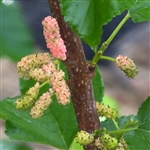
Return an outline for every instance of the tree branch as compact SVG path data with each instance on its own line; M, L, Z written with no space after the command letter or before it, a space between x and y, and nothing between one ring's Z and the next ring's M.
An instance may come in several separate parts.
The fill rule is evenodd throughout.
M77 36L65 22L64 23L63 17L61 14L60 6L59 5L60 1L58 0L48 0L53 17L56 18L60 28L60 31L62 39L63 39L67 49L67 60L63 62L67 69L69 77L69 85L71 92L72 99L78 124L79 130L83 130L89 132L89 133L93 133L93 131L100 128L100 124L98 115L96 109L92 88L92 79L94 75L94 68L91 68L86 60L83 50L82 44L80 40ZM92 144L91 144L84 147L85 150L97 150L97 147Z

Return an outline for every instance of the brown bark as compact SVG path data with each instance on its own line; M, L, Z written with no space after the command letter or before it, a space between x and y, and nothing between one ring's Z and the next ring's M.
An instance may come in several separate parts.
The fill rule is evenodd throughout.
M60 29L61 36L65 43L67 50L67 58L68 59L63 62L67 69L69 77L69 86L71 91L72 99L78 124L79 130L83 130L89 132L89 133L93 133L93 131L100 128L100 124L98 116L95 105L92 88L92 79L94 75L94 68L90 68L85 58L82 45L80 40L77 36L65 22L64 23L63 17L61 14L59 3L59 0L48 0L52 14L53 17L56 18L59 25ZM85 150L97 150L97 148L92 144L91 144L84 147Z

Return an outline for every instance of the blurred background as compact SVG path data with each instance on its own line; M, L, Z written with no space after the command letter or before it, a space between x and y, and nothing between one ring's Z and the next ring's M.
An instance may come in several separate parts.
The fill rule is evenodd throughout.
M39 52L44 51L49 51L46 47L45 41L43 35L42 27L41 23L44 17L50 15L50 11L46 0L40 0L35 2L34 0L20 1L14 2L10 0L5 0L1 6L1 30L0 36L2 40L0 42L1 47L0 70L0 84L1 82L0 91L0 98L1 100L7 97L14 97L19 95L19 83L18 76L16 68L16 62L20 60L20 58L31 53ZM150 24L147 22L135 24L130 19L123 27L116 37L112 42L107 50L106 49L105 55L115 57L120 54L121 55L125 55L133 59L137 66L139 70L139 75L135 79L129 80L113 63L105 61L100 61L99 66L104 82L106 95L105 100L111 101L118 107L120 115L136 114L138 109L141 104L147 97L150 93L150 51ZM102 42L106 40L124 16L126 12L121 15L115 18L109 23L103 27L103 31ZM87 45L83 43L85 53L88 60L90 60L93 56L91 49ZM38 144L30 145L38 150L42 149L47 150L51 147L42 146ZM4 134L3 122L1 122L1 138L7 138Z

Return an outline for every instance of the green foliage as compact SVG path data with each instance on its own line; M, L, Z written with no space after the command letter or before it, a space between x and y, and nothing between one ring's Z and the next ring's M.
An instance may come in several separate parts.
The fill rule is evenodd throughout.
M83 150L83 148L80 144L75 141L77 140L74 140L70 148L70 150Z
M143 0L145 1L141 0L139 0L137 5L133 6L134 7L130 9L130 14L132 18L133 22L137 22L150 21L150 1Z
M14 104L15 99L11 98L10 100L9 98L4 100L1 103L2 108L1 113L1 118L2 118L7 121L6 122L6 133L11 139L15 139L32 142L36 142L40 143L47 144L60 148L68 148L73 140L75 135L77 131L77 125L74 113L74 110L72 106L72 103L66 106L62 106L58 105L55 98L53 98L53 102L48 110L45 112L43 117L38 119L32 119L29 115L29 110L23 111L16 110ZM101 76L98 70L98 68L96 68L95 76L93 80L93 83L94 93L97 100L100 101L102 100L104 85L103 87ZM22 95L26 93L27 90L35 84L35 81L29 79L27 80L20 78L20 90L22 94ZM49 89L49 85L45 85L40 91L40 95L44 92L45 92ZM66 72L65 66L61 64L60 67Z
M150 124L150 115L149 111L150 105L150 97L147 98L147 99L142 105L139 109L137 116L129 115L131 116L123 116L119 118L116 119L117 124L120 129L128 129L132 128L136 127L136 128L132 130L132 129L128 132L125 132L123 135L124 138L130 150L141 149L146 150L150 149ZM110 118L109 120L102 122L102 127L104 127L109 131L116 131L117 134L117 132L116 128L112 120ZM130 123L131 117L133 121L138 121L138 123L132 126L129 126L129 121ZM121 134L123 133L119 133L119 131L118 130L118 134ZM118 135L116 134L115 134L116 136ZM141 142L138 142L139 141Z
M7 6L3 4L0 4L1 19L1 23L2 29L0 33L0 37L1 41L0 40L1 50L0 57L5 56L6 56L10 58L14 61L16 62L20 60L23 56L27 55L33 52L33 40L25 23L25 21L24 21L20 11L17 6L16 3L10 4L12 5Z
M17 98L6 99L1 102L1 112L0 116L6 121L5 125L6 129L5 134L12 139L21 140L28 142L33 142L46 144L51 145L55 147L64 149L68 149L68 148L72 142L77 131L77 125L73 107L72 103L65 106L59 105L56 100L54 96L53 98L53 102L50 107L44 114L44 116L38 119L32 119L30 115L29 114L29 110L23 111L16 110L15 107L14 102ZM27 80L20 78L20 90L22 95L24 95L28 89L34 85L36 81L29 79ZM50 86L49 87L49 83L40 89L40 95L48 90ZM65 70L64 65L63 68L61 63L61 67Z
M1 140L0 143L1 150L34 150L26 144L27 143L13 141L5 140Z
M150 97L147 98L147 99L142 105L139 109L137 116L138 122L138 129L134 131L132 131L128 133L126 133L124 137L128 145L131 150L139 149L148 150L150 149L150 115L149 111L150 107Z
M32 119L30 115L29 114L29 110L23 111L16 110L14 104L15 98L8 98L0 102L1 107L0 116L2 119L6 120L5 125L6 129L5 132L7 136L11 139L22 140L28 142L32 142L41 143L54 146L55 147L64 149L68 149L68 148L72 142L75 135L77 131L77 127L76 120L74 115L72 103L62 107L54 100L50 107L44 114L45 115L38 119Z
M93 79L92 80L93 89L94 95L96 101L101 102L104 94L104 86L102 78L99 70L98 65L95 70L95 75Z
M35 81L31 79L26 79L28 80L21 78L19 79L20 87L19 85L22 96L23 95L24 95L30 87L34 86L36 82L37 81Z
M85 0L87 1L79 0L69 0L71 1L62 0L61 2L62 12L64 16L65 21L69 23L69 24L72 28L79 36L81 38L88 44L92 47L93 47L97 46L100 42L100 38L102 34L102 26L106 24L110 21L111 21L113 17L119 15L126 10L131 10L131 14L137 8L135 7L142 8L141 10L137 11L137 14L133 14L133 20L142 22L140 21L150 20L150 15L146 15L149 13L149 3L147 0L119 0L100 1L94 0ZM145 9L145 7L148 7L148 8Z
M116 121L118 125L118 126L121 130L125 125L131 118L135 121L137 120L136 117L137 116L131 115L127 116L122 116L116 119ZM107 120L101 123L102 125L102 127L104 127L109 131L110 131L116 130L116 128L112 120L113 119L108 119L110 120Z

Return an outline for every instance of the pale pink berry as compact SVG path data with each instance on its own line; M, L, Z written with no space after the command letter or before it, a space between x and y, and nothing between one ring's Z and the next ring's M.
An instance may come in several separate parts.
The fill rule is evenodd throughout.
M101 150L107 150L107 147L106 149L100 140L100 138L99 136L96 140L95 138L95 143L94 143L97 148Z
M55 93L57 99L59 104L65 105L70 102L70 91L64 79L64 72L61 70L54 72L50 77L50 82Z
M36 69L31 69L29 72L29 74L30 78L31 78L37 81L38 82L44 82L48 80L49 80L49 76L40 68L34 68Z
M54 58L48 53L38 53L36 54L32 54L24 57L17 63L17 67L19 74L21 77L30 78L29 70L30 72L30 70L35 68L39 68L44 64L51 62Z
M57 70L55 64L52 62L48 64L44 64L43 66L43 70L50 76L50 84L52 85L52 89L53 89L55 94L58 101L58 103L65 105L70 102L70 91L65 81L64 76L65 78L65 73L61 70Z
M32 108L30 112L30 114L32 117L33 118L37 118L41 117L46 109L48 108L52 101L51 97L52 93L50 92L45 92L47 93L43 93L43 95L39 98L40 99L36 101L34 106Z
M126 56L122 56L120 55L116 57L116 65L125 73L128 78L133 78L138 74L138 70L135 64L132 59L131 59Z
M49 62L51 63L45 64L44 63L42 67L43 71L45 71L46 74L50 76L50 75L56 71L56 67L54 63L53 62Z
M65 47L64 42L60 35L60 31L58 30L60 30L57 22L55 18L53 18L50 16L46 17L42 22L43 28L43 34L45 38L47 44L47 48L49 48L53 56L58 59L65 60L66 60L66 51L67 53L66 46Z

